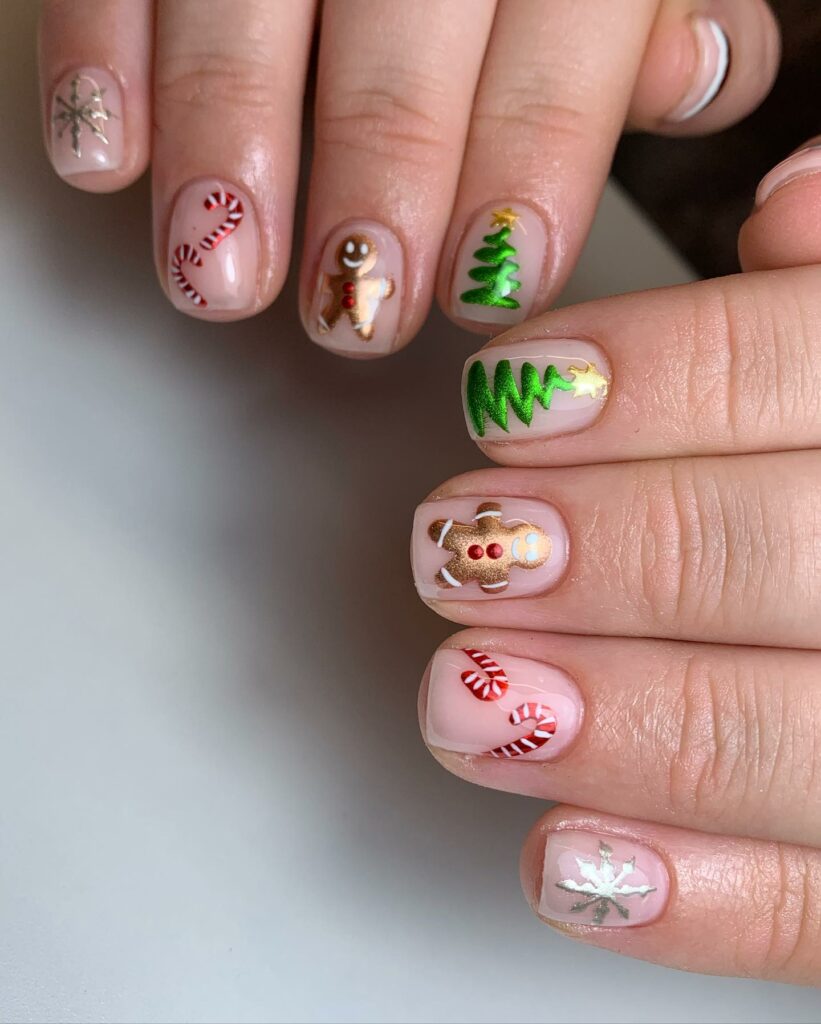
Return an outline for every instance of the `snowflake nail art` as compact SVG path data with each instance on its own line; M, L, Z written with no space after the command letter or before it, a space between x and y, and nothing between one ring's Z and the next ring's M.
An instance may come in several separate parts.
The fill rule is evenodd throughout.
M644 885L637 886L626 884L625 880L636 872L636 857L623 863L618 874L612 860L613 849L606 843L599 841L599 865L580 857L576 858L579 872L585 880L580 883L568 878L555 883L557 887L571 893L582 894L585 898L575 903L569 908L572 913L580 913L593 908L592 923L598 925L603 923L612 906L626 921L630 916L629 908L618 900L633 896L645 897L656 890L656 886Z

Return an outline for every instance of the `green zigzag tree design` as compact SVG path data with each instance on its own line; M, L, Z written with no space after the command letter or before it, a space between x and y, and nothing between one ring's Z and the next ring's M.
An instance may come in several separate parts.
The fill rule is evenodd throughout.
M471 420L478 436L483 438L485 431L485 415L502 429L508 431L508 412L509 406L520 421L529 426L533 416L534 403L538 401L545 410L549 410L554 390L574 391L574 382L563 377L552 363L546 368L543 380L535 366L525 361L521 368L521 389L517 386L509 359L497 362L494 374L493 390L489 384L484 364L478 359L469 368L466 383L466 403Z

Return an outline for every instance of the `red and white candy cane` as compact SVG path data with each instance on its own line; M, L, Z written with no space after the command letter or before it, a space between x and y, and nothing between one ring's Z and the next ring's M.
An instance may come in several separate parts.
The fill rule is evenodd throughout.
M536 724L534 729L521 738L488 751L495 758L511 758L537 750L550 740L556 731L557 725L556 716L552 709L540 702L527 702L520 705L510 713L509 720L512 725L519 725L527 721L533 720Z
M187 243L175 247L171 262L171 275L185 296L191 300L195 306L206 308L207 304L205 299L190 283L185 276L181 268L184 263L188 263L200 268L203 264L202 258L195 247Z
M474 670L467 670L461 673L462 681L476 698L485 701L491 701L498 700L505 692L509 685L507 676L503 669L492 659L484 653L475 649L463 649L465 654L473 660L480 669L481 673Z
M210 193L204 201L205 208L210 211L218 207L227 209L227 217L218 227L203 238L199 243L202 248L210 251L214 249L238 227L244 215L243 202L231 193L220 188Z

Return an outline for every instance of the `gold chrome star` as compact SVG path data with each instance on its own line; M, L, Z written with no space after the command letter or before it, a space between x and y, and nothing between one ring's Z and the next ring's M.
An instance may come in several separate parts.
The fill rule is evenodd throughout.
M588 363L585 369L575 366L571 366L567 369L573 377L574 398L589 396L594 399L606 397L608 389L608 381L597 369L593 363Z
M81 157L80 135L84 125L107 146L109 141L105 133L103 126L114 114L103 105L103 91L92 77L84 75L76 75L72 80L68 102L60 95L55 97L56 112L53 117L53 122L58 126L57 137L61 138L66 129L70 130L72 141L72 149L76 157ZM80 99L80 84L84 81L90 85L89 93L84 99Z
M514 212L512 208L508 207L503 209L493 211L492 216L491 227L506 227L512 230L521 216Z

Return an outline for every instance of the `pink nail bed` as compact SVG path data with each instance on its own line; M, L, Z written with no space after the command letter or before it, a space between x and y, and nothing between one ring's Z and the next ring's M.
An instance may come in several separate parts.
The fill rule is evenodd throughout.
M720 24L713 19L702 15L695 15L690 19L697 52L696 70L688 90L677 106L667 117L668 122L679 123L688 120L705 109L715 99L725 82L730 64L730 52L728 38Z
M425 503L418 507L414 520L411 551L414 580L420 596L427 599L472 601L522 596L548 590L560 580L568 561L569 540L566 526L556 507L535 499L463 497Z
M403 250L398 238L387 227L372 221L362 220L346 222L335 229L327 240L320 260L306 325L310 338L324 347L351 356L365 358L390 352L396 344L399 327L403 278Z
M478 212L469 226L461 243L455 260L452 284L451 307L454 316L464 320L493 325L510 325L524 320L530 312L537 294L542 274L547 245L547 234L543 218L528 206L508 199L487 205Z
M762 179L757 188L755 200L755 205L760 208L774 192L796 179L821 172L821 145L807 147L792 154L769 171Z
M648 924L660 916L668 901L670 889L669 875L662 859L647 846L627 839L587 831L567 829L550 833L545 848L541 891L538 908L539 914L552 921L584 925L627 927Z
M258 284L259 238L253 205L248 195L234 185L219 178L203 178L186 183L179 192L174 205L168 235L168 288L173 303L179 310L205 316L227 312L250 311L255 305Z
M66 74L55 87L51 103L50 153L55 170L63 177L88 172L116 170L122 163L124 153L123 130L123 105L120 87L111 74L101 68L82 67Z
M512 345L487 347L468 360L464 369L462 385L464 410L470 436L477 440L494 441L525 440L547 437L578 431L591 425L600 415L606 401L611 381L611 369L605 353L593 342L570 339L524 342Z
M467 648L463 649L439 649L431 663L425 721L426 740L430 745L454 752L492 757L500 760L549 761L559 756L577 735L582 720L582 700L576 684L560 669L534 660Z

